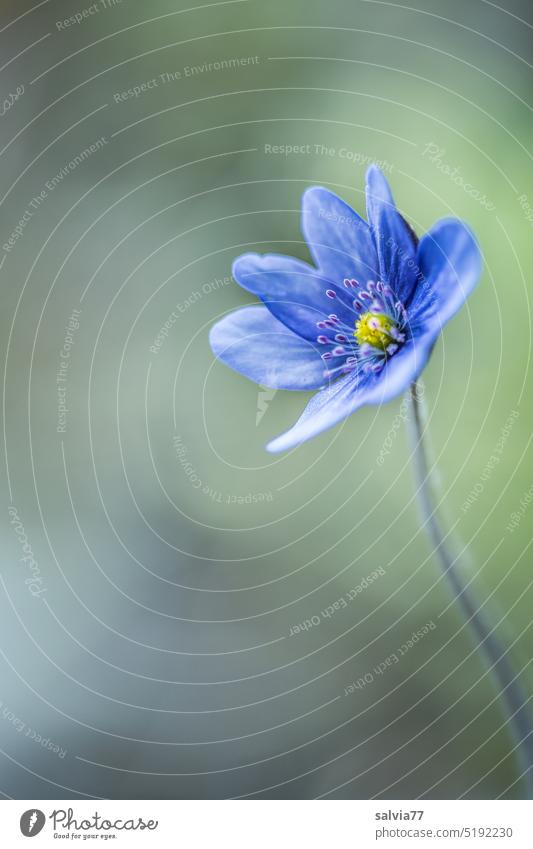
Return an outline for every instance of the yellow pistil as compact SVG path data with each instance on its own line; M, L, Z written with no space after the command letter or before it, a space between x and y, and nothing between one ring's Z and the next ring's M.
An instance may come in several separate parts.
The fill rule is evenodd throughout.
M396 323L387 315L381 313L365 312L357 321L355 327L354 336L359 344L368 344L381 350L386 351L388 346L396 342L390 331L396 329Z

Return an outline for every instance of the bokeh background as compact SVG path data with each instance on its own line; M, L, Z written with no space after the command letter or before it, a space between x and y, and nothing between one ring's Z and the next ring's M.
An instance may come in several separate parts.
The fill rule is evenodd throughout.
M0 598L0 791L13 798L522 798L524 791L510 736L483 658L452 602L417 515L403 402L361 410L342 425L286 455L270 456L263 446L298 418L308 395L265 391L213 360L207 330L221 315L253 300L231 280L231 259L246 250L273 251L309 258L299 227L300 193L311 184L324 184L364 213L364 173L371 160L381 162L402 212L420 233L445 214L465 218L478 236L486 263L483 279L466 306L445 329L424 375L427 422L441 514L451 531L462 569L510 652L528 695L533 694L531 608L532 431L530 269L533 258L533 183L531 163L531 6L526 0L398 3L381 0L238 0L205 4L179 0L74 2L3 0L1 11L1 279L0 342L3 368L2 555ZM397 664L386 660L428 623ZM334 602L360 588L346 607Z

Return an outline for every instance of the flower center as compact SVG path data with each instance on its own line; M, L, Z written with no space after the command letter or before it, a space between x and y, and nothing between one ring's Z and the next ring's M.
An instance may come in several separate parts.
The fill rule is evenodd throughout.
M398 337L398 327L395 321L389 316L383 313L364 312L356 322L355 327L354 335L359 345L368 344L383 351L387 351L388 347L394 344Z

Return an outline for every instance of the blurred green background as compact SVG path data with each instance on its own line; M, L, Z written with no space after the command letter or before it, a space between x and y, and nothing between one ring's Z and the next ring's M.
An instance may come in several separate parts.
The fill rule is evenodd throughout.
M296 421L308 395L265 391L213 360L206 336L214 320L253 299L230 280L232 258L249 249L309 256L299 228L300 194L311 184L326 185L364 214L364 173L371 160L381 162L402 211L419 234L444 214L464 217L478 236L486 263L482 281L466 306L445 329L423 378L440 509L452 532L462 567L531 691L531 517L524 497L531 487L530 273L533 217L530 4L420 0L411 6L377 0L186 2L166 0L82 3L3 1L0 24L2 52L1 180L2 225L0 341L4 366L4 490L1 605L1 792L14 798L269 798L520 798L524 792L505 723L484 661L452 604L418 517L401 401L361 410L342 425L286 455L269 456L264 444ZM373 671L428 622L435 625L381 675ZM327 609L377 569L378 577L328 617ZM274 145L304 146L299 153L271 152ZM349 684L366 676L366 684L345 696Z

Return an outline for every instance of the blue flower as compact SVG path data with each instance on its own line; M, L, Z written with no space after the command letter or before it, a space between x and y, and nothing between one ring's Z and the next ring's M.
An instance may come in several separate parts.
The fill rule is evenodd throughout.
M405 390L424 368L440 330L466 300L481 274L481 256L474 237L464 223L454 218L441 219L419 240L398 211L383 173L374 165L367 172L366 199L368 223L338 197L323 187L312 187L302 195L302 229L315 266L285 255L245 253L233 263L234 280L261 300L264 306L248 306L229 314L211 329L210 342L216 357L256 383L276 389L321 391L314 395L294 427L268 444L269 452L287 450L342 421L362 405L384 403Z

